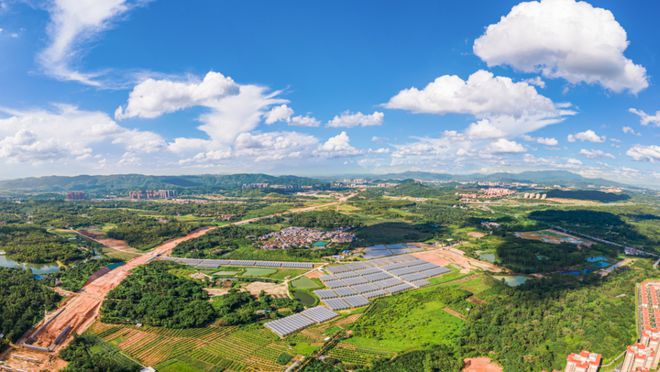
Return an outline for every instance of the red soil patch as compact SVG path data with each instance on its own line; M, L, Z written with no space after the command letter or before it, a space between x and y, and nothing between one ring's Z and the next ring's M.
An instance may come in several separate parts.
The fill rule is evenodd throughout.
M503 372L502 367L497 364L486 357L479 357L477 358L468 358L464 359L464 365L463 372Z
M318 278L324 275L320 270L313 270L308 272L304 274L304 276L311 279Z

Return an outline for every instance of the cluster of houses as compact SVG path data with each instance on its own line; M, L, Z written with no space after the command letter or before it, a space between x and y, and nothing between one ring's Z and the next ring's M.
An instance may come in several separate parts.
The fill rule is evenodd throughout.
M279 231L266 234L259 238L259 243L263 249L284 249L306 247L324 248L327 243L351 243L355 238L355 234L351 233L348 228L340 228L328 231L319 229L302 227L288 227Z

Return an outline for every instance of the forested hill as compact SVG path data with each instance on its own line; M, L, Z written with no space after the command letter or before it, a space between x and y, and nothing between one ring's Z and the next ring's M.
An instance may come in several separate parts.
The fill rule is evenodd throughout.
M164 176L157 176L134 174L110 175L105 176L83 175L70 177L60 176L35 177L11 180L0 181L0 191L11 192L51 192L84 191L90 193L123 193L128 191L150 189L173 189L182 192L188 191L197 193L236 189L248 184L267 183L273 185L297 186L324 185L324 182L315 179L295 176L274 176L263 174L202 175Z
M529 171L518 173L510 173L504 172L488 174L475 174L455 175L443 173L421 172L407 172L365 176L370 179L389 180L399 180L412 179L430 181L489 182L517 182L534 183L546 185L581 186L615 186L620 187L625 185L616 182L598 178L587 178L571 172L558 170L546 170L542 171Z

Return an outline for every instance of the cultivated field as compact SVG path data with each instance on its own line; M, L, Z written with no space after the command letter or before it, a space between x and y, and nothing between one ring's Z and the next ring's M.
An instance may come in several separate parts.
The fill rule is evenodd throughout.
M266 329L260 326L242 327L212 327L196 329L183 329L179 330L148 327L140 328L96 323L90 330L111 344L115 345L128 355L147 366L153 366L159 371L213 371L218 370L237 371L244 370L271 371L280 370L284 368L276 362L278 357L289 350L289 346Z

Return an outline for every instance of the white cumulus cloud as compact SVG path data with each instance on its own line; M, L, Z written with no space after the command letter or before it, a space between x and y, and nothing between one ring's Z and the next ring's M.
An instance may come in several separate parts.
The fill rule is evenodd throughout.
M165 114L197 106L212 107L226 96L239 94L239 87L230 77L226 77L219 72L209 71L202 81L192 78L192 81L180 81L148 79L136 85L130 93L126 107L119 107L115 113L115 118L122 119L138 117L143 118L155 118Z
M277 106L273 107L270 111L265 114L265 123L269 125L278 122L288 122L291 118L295 111L285 104Z
M524 135L522 136L525 141L534 142L544 145L549 146L557 146L559 141L555 138L551 137L535 137L528 135Z
M635 135L639 136L640 134L633 129L632 127L628 126L623 126L622 129L623 133Z
M646 88L648 84L645 68L624 56L624 52L628 46L627 34L609 10L595 7L586 2L571 0L542 0L538 1L523 2L513 7L509 13L501 18L499 22L488 26L484 34L474 41L473 52L490 66L508 65L520 71L531 73L540 73L547 78L562 78L574 84L582 82L593 84L597 83L614 92L628 91L636 93Z
M166 144L163 138L155 133L122 127L115 122L106 113L81 110L74 106L66 105L58 105L55 110L34 110L22 111L5 109L1 111L9 115L0 120L0 160L12 163L29 163L36 164L47 161L54 161L66 159L75 159L80 160L88 157L94 153L95 147L105 147L115 145L120 149L137 153L153 153L164 149Z
M317 138L313 136L296 132L267 132L265 133L242 133L236 140L234 146L234 155L238 157L247 157L255 159L257 161L279 160L287 158L302 158L310 155L318 142Z
M524 146L514 141L505 139L506 138L500 138L489 145L485 150L489 152L495 154L520 153L527 152Z
M579 154L583 156L591 159L598 158L609 158L613 159L616 157L612 154L601 150L595 149L581 149L579 153Z
M316 152L319 155L325 157L338 157L353 156L357 155L361 153L361 151L350 144L350 138L344 130L341 133L335 136L330 138L325 142L319 146Z
M590 129L585 131L573 134L569 134L567 137L568 142L585 141L589 142L600 143L605 142L606 138L605 136L600 136L594 131Z
M271 92L265 87L254 85L240 85L231 78L210 70L202 79L190 76L185 79L148 79L136 85L131 92L126 105L117 109L115 115L119 119L139 117L144 118L155 118L165 114L194 107L202 107L208 109L197 118L202 124L198 128L209 136L208 145L215 144L230 145L239 134L253 130L264 120L275 120L275 114L269 111L273 105L284 104L286 100L278 98L279 91ZM193 142L188 141L186 144L189 148ZM197 140L196 144L206 144Z
M289 125L293 126L310 127L317 127L321 124L319 120L311 116L307 115L297 115L299 116L294 116L290 118L289 123Z
M629 111L630 112L640 117L640 124L644 125L645 126L649 124L652 124L656 126L660 126L660 111L655 111L657 112L653 115L647 114L647 113L641 110L633 108L630 108Z
M660 146L654 145L650 145L646 146L644 145L636 144L625 153L632 158L637 161L645 161L653 163L660 160Z
M422 89L410 88L401 91L389 100L385 107L393 109L401 109L417 113L429 113L441 115L450 113L469 114L479 119L466 130L466 134L479 138L492 138L521 135L561 121L567 116L575 113L568 109L569 104L555 104L548 98L538 93L535 87L525 82L515 82L507 77L495 76L487 71L479 70L464 80L454 75L442 75Z
M347 128L359 126L378 126L382 124L384 116L385 115L381 112L376 111L371 114L364 114L361 112L352 113L349 111L344 111L341 115L337 115L327 123L328 127L343 127Z

